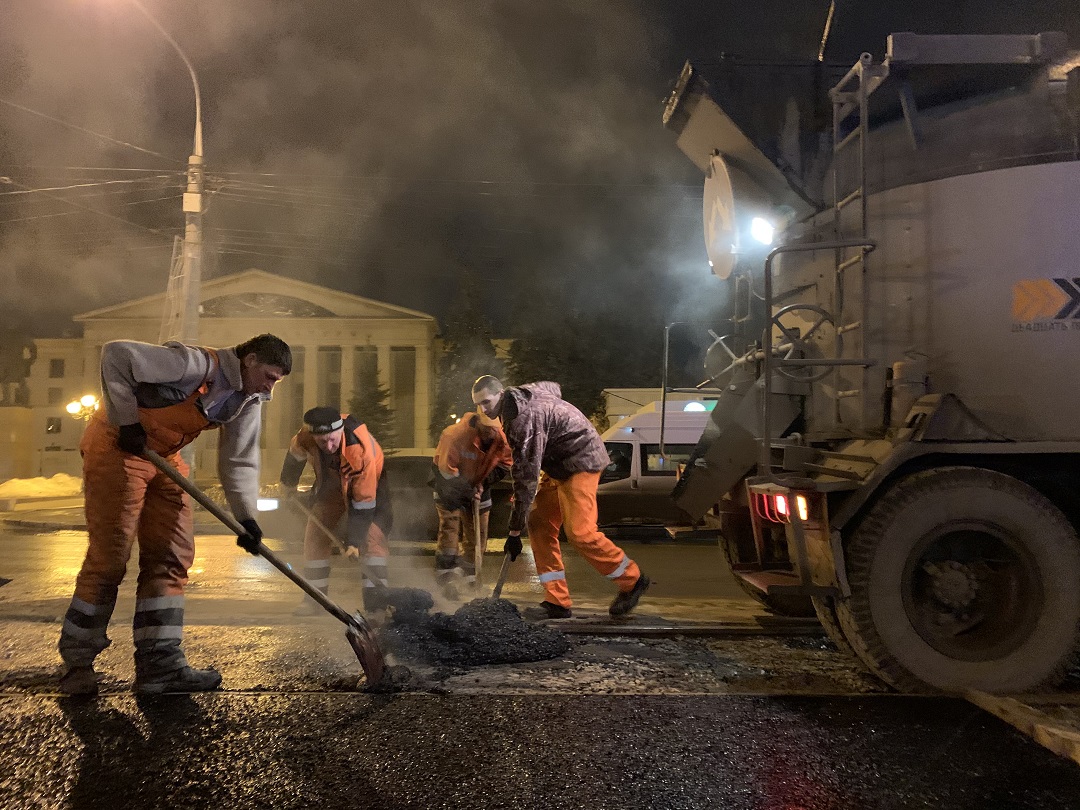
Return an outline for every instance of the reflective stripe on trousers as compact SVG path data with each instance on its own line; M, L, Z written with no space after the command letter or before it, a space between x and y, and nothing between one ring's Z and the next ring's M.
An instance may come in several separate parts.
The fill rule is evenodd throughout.
M152 604L155 598L181 596L195 555L191 505L181 489L146 460L124 452L116 446L117 429L103 420L90 420L82 441L86 517L88 530L88 549L76 581L75 593L64 622L58 649L68 666L88 666L108 644L107 626L136 538L139 542L138 602ZM146 627L177 626L150 619L145 625L136 612L136 630L151 633ZM167 458L183 475L188 471L178 453ZM137 645L137 652L161 645ZM179 637L169 642L179 651ZM178 621L182 626L182 607Z
M306 525L304 541L304 577L323 593L328 594L332 541L316 523L309 519ZM346 511L344 498L339 491L329 490L313 505L312 511L318 521L332 532L336 532Z
M328 560L306 560L303 571L303 575L313 587L321 591L324 595L328 594L330 567L330 561Z
M569 608L572 604L565 578L565 571L558 539L560 527L564 527L567 538L585 560L602 575L614 581L621 591L629 591L641 575L637 564L597 528L596 490L601 473L578 472L561 482L542 474L528 518L529 539L540 580L544 587L546 601Z
M59 646L60 653L64 661L70 666L90 666L97 655L112 643L107 635L107 627L116 602L94 605L74 597L64 618Z
M171 596L137 600L133 624L133 636L136 648L135 659L137 677L151 677L172 672L187 665L181 648L184 618L184 595Z

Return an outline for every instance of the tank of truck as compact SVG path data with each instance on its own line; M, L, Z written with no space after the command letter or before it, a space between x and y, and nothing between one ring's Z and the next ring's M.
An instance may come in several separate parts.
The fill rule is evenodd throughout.
M686 66L664 114L683 151L706 172L705 227L710 257L729 275L737 326L709 366L718 404L675 495L694 519L706 514L719 523L734 572L768 605L788 613L810 603L832 637L878 675L900 689L1023 691L1054 684L1080 653L1080 429L1071 406L1080 399L1080 272L1080 62L1059 33L1026 36L891 36L881 63L866 54L849 70L810 64L767 76L775 104L754 104L762 92L733 65ZM754 254L742 222L765 215L779 227L781 247Z

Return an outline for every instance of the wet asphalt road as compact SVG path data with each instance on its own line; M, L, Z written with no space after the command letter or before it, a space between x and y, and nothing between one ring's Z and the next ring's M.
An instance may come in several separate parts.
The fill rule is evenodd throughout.
M350 696L348 695L223 695L136 700L130 697L84 702L29 697L0 699L0 806L7 808L397 808L829 808L1075 808L1080 791L1080 768L1054 757L965 703L936 699L683 698Z
M199 534L188 588L188 623L262 623L291 622L291 612L302 596L298 589L262 559L253 557L235 547L235 537L223 534ZM722 611L745 614L759 611L757 604L743 593L727 569L716 545L625 544L625 549L656 582L646 597L650 612L684 618L719 619ZM85 531L32 532L0 526L0 576L14 580L0 591L0 619L17 614L36 617L59 616L66 610L86 546ZM593 570L570 549L565 554L568 581L578 611L604 612L615 594L613 585ZM433 588L433 544L397 543L391 547L391 584ZM360 571L356 564L339 556L332 557L331 596L352 611L360 602ZM513 564L503 596L524 605L536 604L544 597L529 559ZM302 534L286 539L267 538L267 545L297 567L302 566ZM116 616L130 615L137 565L136 550L129 565ZM484 573L489 589L497 576L501 555L487 554Z
M364 695L351 691L358 667L331 618L306 625L290 616L298 596L291 585L262 562L242 553L224 536L201 537L189 600L188 652L195 664L216 663L226 676L225 693L137 700L130 693L132 583L126 583L111 631L115 644L101 657L105 695L95 701L56 697L56 635L86 541L83 532L33 533L2 531L0 535L0 574L15 580L0 590L0 808L306 807L467 808L1046 808L1080 807L1080 768L1048 753L1003 723L960 701L894 696L767 697L738 694L740 680L730 680L731 695L669 694L681 681L666 681L667 694L647 694L657 657L679 647L675 641L647 647L622 641L602 649L603 665L573 663L556 678L553 669L483 668L439 682L439 694ZM698 601L741 615L751 609L730 581L709 567L717 551L707 547L633 547L631 554L663 572L665 586L644 610L681 611ZM580 605L606 605L609 585L575 560L567 567ZM565 679L599 674L618 695L568 694ZM403 554L395 562L399 577L426 577L431 557ZM355 568L335 557L332 580L346 597L357 584ZM524 604L537 600L535 582L520 572L510 592ZM726 672L739 670L739 649L751 650L750 641L721 651ZM531 678L544 678L539 694L520 695L505 684L528 688ZM595 642L575 641L575 654L597 655ZM709 672L704 668L695 689L708 688ZM295 556L298 546L284 542L280 550ZM499 675L480 684L482 669ZM639 666L631 684L628 666Z

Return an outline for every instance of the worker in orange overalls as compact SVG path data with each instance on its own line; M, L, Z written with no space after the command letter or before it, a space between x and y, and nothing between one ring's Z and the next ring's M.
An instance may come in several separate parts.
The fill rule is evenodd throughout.
M560 386L553 382L540 382L505 388L499 379L489 375L477 379L472 388L472 401L487 417L500 418L513 453L514 506L510 520L505 548L512 561L522 551L521 530L527 526L535 564L547 598L537 607L525 610L526 617L562 619L571 617L571 602L558 538L560 527L564 527L568 539L587 562L617 585L619 591L608 609L611 617L623 616L632 611L651 582L634 561L599 530L596 496L600 475L610 462L604 443L593 425L576 407L562 399Z
M215 690L222 681L214 668L202 670L190 667L181 648L184 612L184 588L194 556L193 509L184 491L142 455L147 448L157 451L182 473L189 472L178 451L207 429L221 428L217 469L231 510L247 532L237 543L254 555L263 536L255 517L259 478L259 439L262 402L269 400L273 385L291 371L292 357L287 343L266 333L227 350L194 347L172 342L161 346L131 341L112 341L101 347L102 409L90 419L80 445L83 460L85 503L89 545L63 625L58 649L67 667L59 685L67 694L96 694L99 684L92 662L110 643L107 628L135 539L139 545L139 573L133 628L135 647L135 691L143 694Z
M392 526L392 511L382 449L365 425L355 417L330 406L319 406L304 413L304 426L293 438L283 464L280 480L288 496L298 497L297 486L305 466L310 464L315 472L315 485L308 496L309 506L318 521L333 531L346 515L346 556L363 557L363 600L366 611L386 607L388 539ZM331 539L309 519L304 540L305 577L324 594L328 593L330 565ZM297 611L302 615L316 611L315 602L308 597Z
M473 523L473 503L478 503L481 553L486 551L492 502L491 487L506 475L512 463L510 448L499 422L477 412L466 417L442 431L434 458L433 482L435 502L439 523L435 565L437 580L448 586L455 572L460 572L470 587L476 582L475 560L476 528Z

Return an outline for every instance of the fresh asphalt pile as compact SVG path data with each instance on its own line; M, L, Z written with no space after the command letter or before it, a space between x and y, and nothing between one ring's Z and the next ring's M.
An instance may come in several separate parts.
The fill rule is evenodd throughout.
M429 613L426 609L395 609L389 623L381 629L379 635L385 650L402 660L426 664L464 667L484 665L520 663L551 659L565 654L571 647L566 636L553 629L524 622L515 604L503 599L481 598L465 604L452 615L441 612ZM416 608L422 600L410 600L409 608Z
M395 616L403 616L413 614L424 614L434 606L434 599L428 591L418 588L397 587L384 590L383 598L388 606L394 611Z

